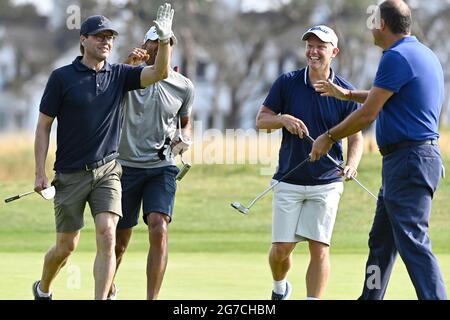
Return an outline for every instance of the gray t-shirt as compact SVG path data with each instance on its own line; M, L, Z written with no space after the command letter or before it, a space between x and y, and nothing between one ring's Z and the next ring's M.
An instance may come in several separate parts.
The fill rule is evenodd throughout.
M175 133L179 117L189 116L191 111L194 95L194 87L190 80L179 73L171 70L168 77L144 89L140 89L128 92L124 99L124 119L119 148L119 155L118 160L122 165L137 168L153 168L171 165L175 165L175 159L161 160L158 156L158 151L164 144L166 137L172 139Z

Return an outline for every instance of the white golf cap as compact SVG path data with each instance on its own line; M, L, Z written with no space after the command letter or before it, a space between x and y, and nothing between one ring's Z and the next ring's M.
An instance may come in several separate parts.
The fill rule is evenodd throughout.
M330 43L335 47L337 47L338 43L338 38L334 30L324 25L320 25L309 28L303 35L301 40L306 41L311 34L315 34L318 38L324 42Z
M152 25L145 35L143 42L144 43L149 40L154 41L158 40L159 38L159 37L156 31L156 27ZM175 44L177 43L177 39L173 33L172 34L171 38L173 42L173 44Z

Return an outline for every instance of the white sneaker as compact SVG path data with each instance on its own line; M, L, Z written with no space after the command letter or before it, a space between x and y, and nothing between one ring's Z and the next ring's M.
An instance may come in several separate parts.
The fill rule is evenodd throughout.
M288 280L286 283L286 289L284 293L285 294L278 294L273 291L272 292L271 300L288 300L291 294L292 290L292 285L291 285Z
M111 293L107 298L107 300L117 300L117 295L119 290L118 289L117 287L113 282L112 287Z

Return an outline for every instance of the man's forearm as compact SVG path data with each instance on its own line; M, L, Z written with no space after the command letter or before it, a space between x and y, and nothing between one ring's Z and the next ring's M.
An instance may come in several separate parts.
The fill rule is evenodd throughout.
M329 131L334 141L336 141L354 134L366 127L374 120L367 114L363 108L362 108L353 112L346 118L340 123L331 129Z
M158 52L156 57L154 66L157 73L158 74L165 78L168 76L169 69L170 55L170 40L167 42L159 42Z
M260 129L274 130L279 129L284 127L282 116L281 114L277 115L265 114L260 114L257 119L256 124L257 128Z
M365 102L368 96L369 92L368 90L349 90L346 96L348 99L349 100L357 102L362 104L363 103Z
M141 86L146 87L152 84L164 79L168 77L169 71L169 64L170 60L169 56L170 46L168 43L164 43L160 42L158 52L155 61L154 65L147 66L142 70L141 77Z
M335 141L351 135L370 125L377 117L383 106L386 102L393 94L393 92L381 88L373 87L369 93L368 97L361 108L353 112L339 124L331 129L329 131Z
M37 128L35 136L34 150L35 158L35 173L36 177L41 176L46 176L45 164L47 156L49 145L50 130L43 128Z
M181 131L183 139L186 138L191 138L192 136L192 129L190 123L187 124L187 125L181 128Z
M363 137L361 132L359 132L355 134L348 137L347 141L348 145L347 152L347 165L353 167L357 169L361 159L364 145L363 142Z

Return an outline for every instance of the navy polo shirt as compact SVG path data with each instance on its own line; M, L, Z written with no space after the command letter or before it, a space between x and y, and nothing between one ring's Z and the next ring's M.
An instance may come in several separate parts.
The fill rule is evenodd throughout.
M383 53L373 86L392 91L394 94L384 105L377 119L376 136L379 147L398 142L410 140L417 141L439 138L438 129L439 118L444 99L444 79L442 67L437 57L429 48L422 44L413 36L408 36L398 41Z
M80 63L81 57L77 57L71 64L60 68L53 71L46 86L40 105L40 112L54 118L56 117L58 122L57 131L57 143L56 160L53 169L58 172L71 172L83 169L85 165L98 161L112 153L117 152L120 133L121 119L121 103L125 93L129 91L141 88L140 77L143 67L134 67L123 64L110 64L106 61L103 68L97 72Z
M314 139L345 119L350 113L357 109L359 105L354 102L340 100L330 97L321 97L310 84L308 74L308 68L299 70L284 74L275 81L263 105L278 114L289 114L303 121L308 128L310 136ZM338 176L339 170L328 158L322 157L319 161L311 162L296 171L283 181L289 183L300 185L320 185L342 180L342 177ZM293 135L283 127L282 132L282 141L279 156L279 166L273 178L278 180L302 161L308 157L312 146L306 139L300 139L297 135ZM339 162L343 162L343 155L342 142L335 143L329 152L330 156ZM330 78L336 84L347 89L355 89L352 85L341 77L337 75L331 70Z

